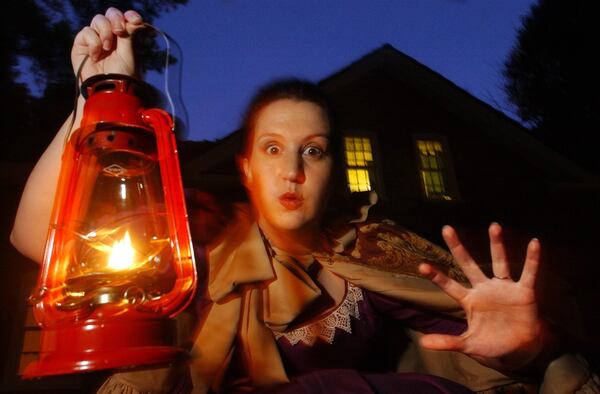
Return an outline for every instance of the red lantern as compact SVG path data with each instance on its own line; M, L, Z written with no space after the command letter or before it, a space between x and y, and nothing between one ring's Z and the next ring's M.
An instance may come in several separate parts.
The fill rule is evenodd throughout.
M149 86L128 76L110 74L93 77L84 82L82 89L86 102L80 128L74 132L65 147L44 260L36 289L32 296L35 317L42 328L40 359L27 367L23 376L31 377L172 361L186 353L174 345L173 316L185 308L192 299L196 283L196 275L172 120L163 110L142 108L141 97Z

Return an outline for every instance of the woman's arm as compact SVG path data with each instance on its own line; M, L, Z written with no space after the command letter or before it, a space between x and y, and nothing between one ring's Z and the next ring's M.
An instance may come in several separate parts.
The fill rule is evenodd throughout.
M60 169L62 151L65 139L70 130L72 113L62 126L34 168L27 181L20 201L10 239L12 244L24 255L39 263L43 258L51 212ZM135 66L132 45L132 34L144 24L141 16L135 11L122 12L114 8L109 8L104 15L96 15L88 26L84 27L75 38L71 54L72 65L75 72L81 67L81 81L99 73L117 73L129 75L135 74ZM73 123L74 128L79 127L84 101L80 96L77 105L77 117Z
M44 250L53 203L60 167L63 144L71 122L72 113L62 126L35 166L28 179L19 203L13 228L9 238L11 242L19 252L36 262L41 263L44 255ZM80 121L76 120L77 126Z

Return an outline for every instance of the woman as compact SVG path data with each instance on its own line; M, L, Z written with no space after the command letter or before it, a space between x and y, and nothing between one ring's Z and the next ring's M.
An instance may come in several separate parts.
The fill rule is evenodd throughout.
M480 391L514 381L489 367L509 373L544 366L554 341L546 324L539 316L534 288L539 264L540 244L535 238L529 244L523 272L519 281L511 280L499 224L492 224L489 229L494 278L487 278L470 256L451 227L443 228L443 238L472 287L460 283L461 275L445 252L392 224L369 222L364 208L361 216L324 234L323 216L332 181L334 139L328 109L320 93L307 83L293 82L271 86L257 96L245 121L246 143L239 160L243 181L250 195L251 206L235 206L231 219L220 236L206 246L207 284L201 299L190 373L195 391L294 388L285 385L292 377L308 375L304 388L331 379L339 385L339 375L366 387L391 384L399 391L402 378L409 393L418 384L449 391L462 389L457 384L419 375L394 375L391 379L353 374L371 337L376 336L379 322L370 320L382 312L402 320L410 328L427 333L418 340L426 369ZM82 64L81 76L83 80L99 73L113 72L132 75L135 70L130 36L144 24L140 15L130 10L124 14L111 7L104 15L98 15L75 38L72 54L74 70ZM11 240L22 253L36 261L42 260L47 227L59 168L62 143L68 130L68 120L32 172L21 200ZM102 387L105 392L133 390L163 392L182 387L185 366L116 374ZM315 379L321 368L349 368L341 372L327 372ZM417 270L447 294L416 275ZM400 251L400 256L387 251L385 244Z

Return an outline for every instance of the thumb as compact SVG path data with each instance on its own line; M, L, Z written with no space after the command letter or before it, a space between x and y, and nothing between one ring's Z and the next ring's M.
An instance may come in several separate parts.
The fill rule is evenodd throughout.
M459 336L448 335L442 334L427 334L420 338L420 343L422 347L431 350L461 351L462 351L463 347L463 338Z

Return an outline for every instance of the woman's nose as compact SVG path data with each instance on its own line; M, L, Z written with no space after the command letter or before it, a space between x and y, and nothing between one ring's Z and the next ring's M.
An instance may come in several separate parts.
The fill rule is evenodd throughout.
M290 154L285 157L284 163L285 161L283 172L283 178L289 182L302 184L305 180L304 165L301 155L294 154Z

